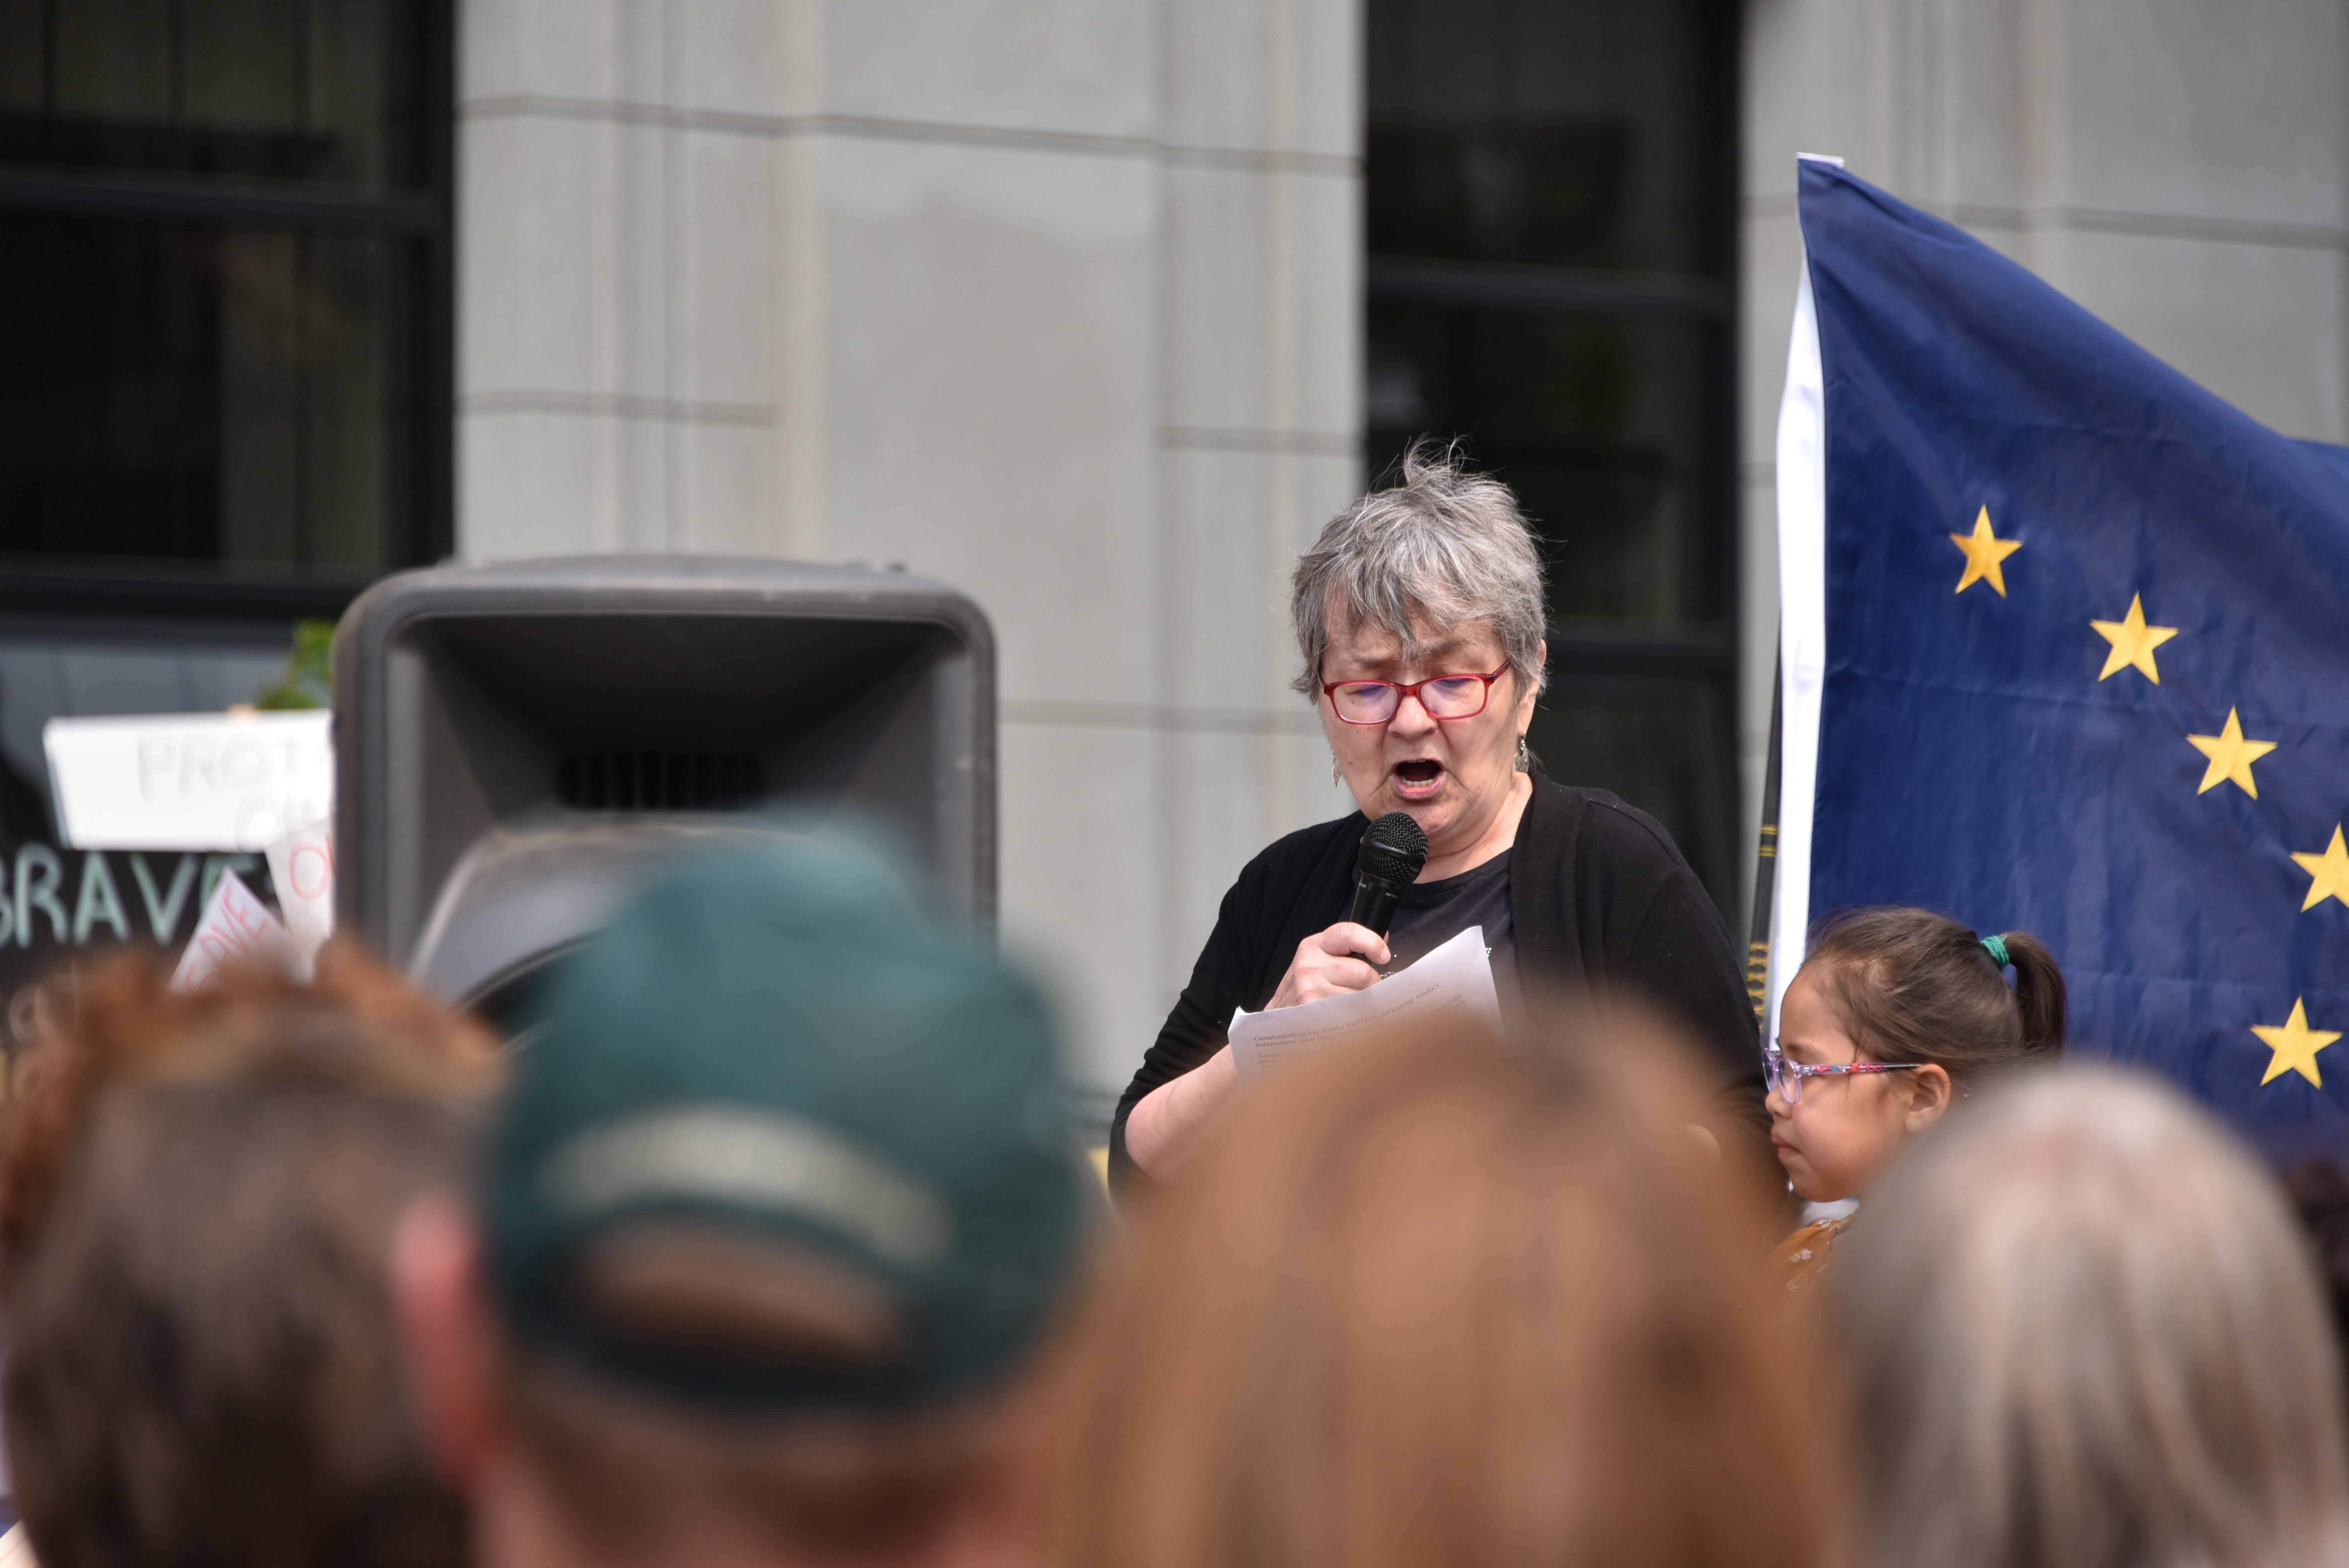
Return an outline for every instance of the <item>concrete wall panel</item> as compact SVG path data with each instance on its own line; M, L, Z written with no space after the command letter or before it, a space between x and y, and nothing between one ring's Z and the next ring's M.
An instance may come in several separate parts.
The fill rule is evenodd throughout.
M1145 724L1054 725L1007 719L1001 733L1002 924L1009 945L1037 954L1054 981L1080 1075L1106 1099L1123 1087L1172 1003L1164 980L1171 954L1163 934L1162 738Z
M472 101L528 96L592 100L614 96L621 51L623 13L636 7L633 0L460 0L460 97Z
M771 424L778 394L776 368L781 344L781 296L774 281L781 264L781 143L771 139L688 129L660 138L672 217L661 235L660 272L670 281L667 311L641 313L661 325L658 352L643 356L658 372L658 397L708 407L715 417Z
M2219 242L2206 240L2087 232L2069 236L2074 298L2141 346L2259 419L2291 436L2337 442L2349 438L2344 423L2343 257L2337 250Z
M2344 222L2343 162L2349 113L2349 11L2328 0L2070 0L2064 198L2068 206L2106 211L2172 215L2203 221L2339 228Z
M1305 172L1177 164L1164 174L1167 424L1182 429L1265 429L1350 442L1360 416L1359 376L1346 374L1358 356L1361 255L1358 184L1322 170Z
M1153 396L1153 170L1144 161L986 147L843 140L825 149L828 486L826 554L905 562L973 593L997 623L1004 696L1100 703L1129 700L1154 672Z
M1350 162L1359 156L1362 65L1359 7L1319 0L1187 0L1162 10L1164 99L1161 136L1174 146L1314 154Z
M619 225L616 151L624 132L611 124L499 117L469 124L460 230L463 286L460 310L460 382L463 396L524 393L616 393L618 318L613 247Z
M1154 7L1127 0L968 0L947 5L926 0L831 0L821 8L826 113L994 129L1018 133L1149 139L1154 133L1153 72Z
M616 440L621 422L609 417L515 408L470 414L459 423L460 506L476 537L496 540L500 557L588 553L624 548L617 526Z

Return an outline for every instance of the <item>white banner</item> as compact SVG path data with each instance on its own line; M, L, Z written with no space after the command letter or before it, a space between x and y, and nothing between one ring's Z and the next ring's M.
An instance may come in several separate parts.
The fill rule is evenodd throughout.
M51 718L43 730L63 840L77 848L254 851L332 817L334 769L329 713L316 711Z
M1763 1032L1765 1045L1775 1040L1780 1000L1805 957L1808 927L1813 815L1822 696L1826 660L1825 559L1826 539L1826 418L1822 359L1806 256L1800 276L1776 438L1775 469L1782 648L1781 766L1774 915L1770 931L1768 1006Z

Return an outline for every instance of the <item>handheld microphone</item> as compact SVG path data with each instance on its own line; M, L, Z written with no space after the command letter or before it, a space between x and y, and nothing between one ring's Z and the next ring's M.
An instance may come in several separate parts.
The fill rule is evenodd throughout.
M1423 830L1409 814L1397 811L1383 816L1372 822L1361 838L1355 888L1349 919L1384 937L1403 891L1415 882L1428 857L1428 841Z

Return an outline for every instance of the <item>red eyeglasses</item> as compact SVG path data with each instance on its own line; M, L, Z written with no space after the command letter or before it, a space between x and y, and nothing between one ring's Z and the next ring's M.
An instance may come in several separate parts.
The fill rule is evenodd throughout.
M1442 720L1465 719L1480 714L1488 704L1490 686L1509 669L1506 663L1488 674L1460 674L1439 676L1407 685L1375 681L1322 683L1322 690L1342 722L1367 727L1392 721L1404 696L1415 696L1431 717Z

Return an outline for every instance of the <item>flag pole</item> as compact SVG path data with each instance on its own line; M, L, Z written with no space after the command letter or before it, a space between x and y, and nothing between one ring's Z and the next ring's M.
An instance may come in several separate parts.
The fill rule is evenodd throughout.
M1781 788L1783 655L1774 671L1773 702L1756 853L1752 920L1746 970L1746 985L1758 1025L1765 1026L1769 990L1770 934L1775 910L1775 875Z

